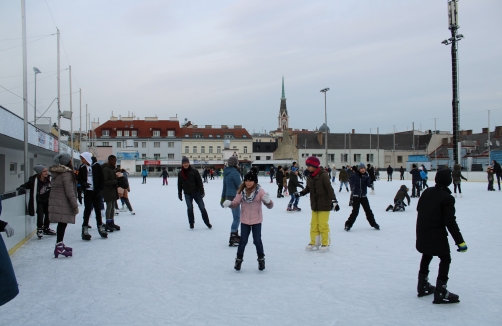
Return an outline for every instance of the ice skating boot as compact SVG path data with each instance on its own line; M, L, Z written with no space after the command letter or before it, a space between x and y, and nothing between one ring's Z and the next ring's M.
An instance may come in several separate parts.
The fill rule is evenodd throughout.
M339 191L340 193L342 190L342 188L340 188Z
M99 235L103 238L107 238L108 234L105 228L105 225L102 224L97 226Z
M262 257L258 257L257 262L258 260L258 268L261 272L262 271L265 269L265 260L264 256L260 256Z
M434 293L434 299L433 303L436 304L443 304L456 303L460 302L459 300L459 296L456 294L450 292L446 289L447 287L447 281L445 281L437 279L436 283L436 287Z
M372 227L376 229L376 230L380 230L380 227L376 222Z
M37 231L37 235L39 239L43 238L43 233L44 235L43 230L43 228L38 228Z
M119 215L119 211L117 208L115 211L115 216L118 216Z
M347 221L345 224L344 230L346 231L350 231L351 227L348 223Z
M314 243L310 243L306 246L306 250L310 251L317 250L318 250L321 244L320 237L321 236L317 236L315 237L315 241Z
M294 206L293 209L293 211L297 211L297 212L301 211L301 208L297 207L298 206Z
M325 253L329 250L329 246L323 245L322 244L320 251L321 253Z
M234 247L239 245L240 239L239 234L238 236L238 231L234 232L232 232L230 233L229 244L230 247Z
M66 250L63 242L60 242L56 244L54 251L55 258L58 258L59 255L64 255L62 256L68 257L72 256L72 251L70 251Z
M431 285L428 281L428 276L427 274L419 273L418 276L418 281L417 290L418 294L417 295L418 297L422 297L428 295L433 294L435 290L435 287Z
M386 209L386 211L393 210L394 209L393 205L389 205Z
M81 236L83 240L91 240L92 237L91 236L88 232L88 226L82 226L82 232Z
M113 226L113 220L106 220L106 224L105 228L106 232L114 232L115 228Z
M136 213L132 210L130 211L131 215L136 215Z
M350 189L346 188L346 191L349 192L349 190Z
M375 195L375 191L373 189L370 193L371 195Z
M47 227L43 229L43 234L46 235L56 235L56 232L53 230L49 228L51 227Z
M292 206L291 204L288 204L287 209L288 213L289 212L293 211Z
M189 223L190 225L190 229L194 229L194 223Z
M119 226L115 224L113 219L112 218L112 222L111 222L113 227L115 231L119 231L121 229L120 226Z
M243 260L242 257L237 257L235 261L234 269L238 271L240 271Z
M127 208L125 204L123 204L120 210L122 212L126 212L127 210Z

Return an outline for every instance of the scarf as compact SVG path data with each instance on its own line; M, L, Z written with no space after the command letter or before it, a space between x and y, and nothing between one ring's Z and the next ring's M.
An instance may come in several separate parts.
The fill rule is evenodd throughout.
M245 188L242 192L242 201L250 203L254 200L260 189L260 187L257 183L256 186L254 189L249 189Z
M182 177L186 180L188 179L189 169L190 171L190 165L187 169L183 168L182 167L181 173Z
M319 166L316 171L311 173L310 174L310 175L313 179L321 170L321 169Z

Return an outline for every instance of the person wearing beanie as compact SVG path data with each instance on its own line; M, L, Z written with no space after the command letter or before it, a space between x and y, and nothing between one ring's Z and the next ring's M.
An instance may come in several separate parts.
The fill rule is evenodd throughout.
M45 235L56 235L56 232L50 228L49 210L48 212L49 204L49 198L51 183L47 168L43 165L36 165L34 168L35 174L30 177L27 182L20 186L17 190L21 190L29 189L30 193L28 207L28 214L31 216L37 216L37 234L38 238L42 238Z
M488 191L495 191L494 186L494 169L493 167L489 165L487 168L486 173L487 171L488 187Z
M461 179L462 179L466 181L468 180L463 176L461 172L461 168L460 164L455 164L453 168L452 177L454 188L454 197L457 197L457 187L458 189L460 198L461 196L462 198L461 185Z
M119 176L122 177L121 173L116 171L116 156L110 155L107 162L102 165L103 175L103 199L106 205L106 212L105 210L106 219L105 230L109 233L121 230L120 226L116 225L114 221L116 207L118 198L118 180Z
M280 164L277 168L276 177L276 183L278 186L277 194L277 198L281 198L285 196L282 194L283 190L283 186L284 186L283 182L284 174L283 169L281 165Z
M141 173L143 180L142 184L146 184L146 180L148 175L148 171L146 167L144 167ZM184 158L186 158L185 156Z
M329 217L331 210L339 211L339 206L327 172L320 167L320 162L318 158L313 156L306 159L306 165L310 173L307 179L307 186L300 192L293 193L297 197L303 196L310 193L310 200L312 213L311 217L310 240L309 244L306 246L306 250L313 250L318 249L321 245L321 252L326 252L329 250L330 240Z
M237 193L237 190L241 184L241 180L240 175L238 169L238 162L237 157L231 156L227 162L227 167L225 167L223 174L223 187L221 197L220 204L223 208L223 202L227 200L233 201ZM240 237L238 233L240 222L240 207L239 205L231 209L232 217L232 221L230 231L229 246L239 246Z
M408 207L410 204L410 198L407 192L408 192L409 189L404 185L402 185L396 194L394 200L394 207L393 205L389 205L386 210L387 211L392 210L393 212L400 211L405 211L405 207L406 205L404 202L405 197L407 199Z
M416 198L420 197L420 194L422 182L422 178L420 174L420 170L418 169L416 164L413 164L412 167L411 171L409 172L412 176L412 194L411 198Z
M371 227L375 228L376 230L380 230L379 226L376 222L368 201L367 194L367 188L371 187L372 183L371 179L366 172L366 167L363 162L358 165L358 170L353 174L351 178L352 194L352 211L349 217L345 223L345 231L349 231L352 227L359 213L360 206L362 206L365 212L368 221Z
M419 297L427 295L434 294L434 299L433 303L437 304L448 303L459 303L459 296L447 290L448 275L451 261L450 248L448 240L448 233L452 236L458 248L457 252L467 252L467 247L457 224L455 213L455 200L451 194L451 190L448 188L452 181L451 171L446 169L438 171L435 178L436 185L425 190L419 200L417 206L416 241L416 248L422 255L418 277L417 293ZM440 260L438 274L435 287L428 282L429 265L434 256L438 256Z
M54 157L54 165L49 169L52 178L51 183L51 190L49 196L49 205L48 209L51 222L57 222L56 239L56 245L54 251L55 259L60 255L67 257L72 256L73 252L72 248L66 246L63 242L66 228L68 223L75 224L75 217L78 213L78 203L76 195L76 178L72 162L71 157L59 154Z
M339 192L341 192L344 185L345 185L346 191L349 192L348 183L349 179L347 171L344 165L342 167L339 173L339 177L340 185Z
M375 194L374 189L374 184L376 180L375 171L374 167L370 164L367 164L367 172L372 182L371 186L372 192L371 190L370 194L373 195Z
M293 165L289 174L288 191L291 197L290 201L287 208L287 211L301 211L301 208L298 207L299 198L294 195L297 191L297 187L304 189L303 182L298 181L298 168Z
M80 154L81 164L77 178L78 183L80 184L84 194L84 209L81 238L84 240L91 240L91 236L88 231L91 212L94 210L98 231L101 237L106 238L108 236L102 221L102 201L104 185L104 176L102 168L100 164L98 164L96 159L90 152L84 152Z
M262 202L269 210L274 206L269 194L258 184L258 177L256 168L253 167L244 177L244 180L237 190L237 194L233 200L225 200L222 205L225 207L235 208L241 205L241 213L240 217L241 227L241 238L238 247L237 254L234 266L235 270L239 271L242 265L245 248L250 234L253 233L253 242L256 248L258 259L258 269L262 272L265 268L265 257L261 235L263 217L262 208Z
M197 170L192 168L188 158L184 156L182 159L182 167L178 175L178 197L180 201L183 201L182 190L185 196L185 201L187 206L188 222L189 220L190 230L194 228L194 217L193 200L197 203L202 216L202 218L206 226L211 229L213 227L210 223L207 211L206 211L203 199L205 195L202 179L200 174Z

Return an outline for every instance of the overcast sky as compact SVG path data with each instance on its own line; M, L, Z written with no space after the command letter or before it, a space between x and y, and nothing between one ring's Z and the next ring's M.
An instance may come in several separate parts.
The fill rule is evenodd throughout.
M358 132L392 132L394 124L399 132L410 128L415 121L415 129L433 129L436 117L438 130L451 130L451 46L442 45L441 41L449 37L446 0L350 0L312 1L280 0L217 1L91 0L26 0L28 48L28 101L34 103L34 65L41 70L37 83L37 110L43 113L57 95L56 52L56 24L61 33L61 109L69 110L69 79L67 67L71 64L73 73L73 92L82 89L84 105L88 104L91 118L105 122L112 114L125 116L131 111L141 118L157 115L161 120L178 115L200 125L241 124L251 132L277 129L281 90L281 79L284 75L290 127L314 129L324 123L324 98L320 90L326 87L331 89L327 94L328 124L333 132L346 132L354 129ZM487 124L487 110L491 110L491 126L502 125L502 0L461 0L459 4L459 32L465 36L459 46L461 128L480 132ZM22 93L21 1L0 1L0 86L7 88L17 96L0 88L0 105L22 116ZM74 127L78 130L79 95L73 94L73 109L76 113ZM45 114L55 121L57 109L54 104ZM69 122L65 121L62 128L69 129ZM30 105L30 120L33 120L33 109Z

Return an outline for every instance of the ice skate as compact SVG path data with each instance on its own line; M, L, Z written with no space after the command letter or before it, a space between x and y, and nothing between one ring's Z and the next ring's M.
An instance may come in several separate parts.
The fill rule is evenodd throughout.
M47 227L43 229L43 234L46 235L56 235L56 232L53 230L49 228L51 227Z
M289 212L293 211L292 207L290 204L288 205L286 210Z
M394 209L393 205L389 205L386 209L386 211L393 210Z
M438 279L436 283L436 287L434 293L434 299L433 303L436 304L440 304L459 303L459 296L455 294L450 292L446 289L447 287L447 282Z
M418 278L417 293L418 291L417 297L422 297L428 295L433 294L435 290L435 287L431 285L428 281L428 279L427 274L425 274L419 273Z
M315 244L310 244L310 243L306 246L306 250L310 251L317 250L319 249L319 245Z
M121 229L120 226L116 225L114 222L114 220L111 221L113 222L111 222L114 229L114 230L119 231Z
M106 227L102 224L97 227L98 228L98 232L101 237L106 238L107 238L108 233L106 232L105 228Z
M234 232L232 232L230 233L229 246L231 247L235 247L239 245L240 240L240 236L238 235L238 231Z
M236 258L234 268L235 270L240 271L243 260L242 258Z
M115 210L115 216L118 216L119 215L119 211L117 210Z
M262 271L265 269L265 259L264 257L260 257L257 259L258 263L258 268L261 272Z
M132 210L130 211L131 215L136 215L136 213Z
M113 224L113 220L108 220L107 219L106 224L104 227L106 232L114 232L115 228L114 230ZM99 225L98 228L99 230Z
M329 246L323 245L322 244L320 251L322 253L327 253L325 252L329 251Z
M43 230L42 228L38 228L37 231L37 235L39 239L43 238Z
M370 193L371 195L375 195L375 191L373 189Z
M348 232L349 230L350 232L351 227L351 225L350 227L346 221L345 225L344 230Z
M56 244L54 251L55 258L58 258L59 255L64 255L62 256L68 257L72 256L72 251L70 251L66 250L64 245L63 242L60 242Z
M82 226L82 232L81 236L83 240L91 240L92 236L88 233L88 226Z
M190 229L194 229L194 223L190 223Z
M380 230L380 229L379 225L375 223L372 227L376 229L376 230Z
M301 208L297 207L298 206L294 206L293 209L293 211L297 211L297 212L301 211Z

